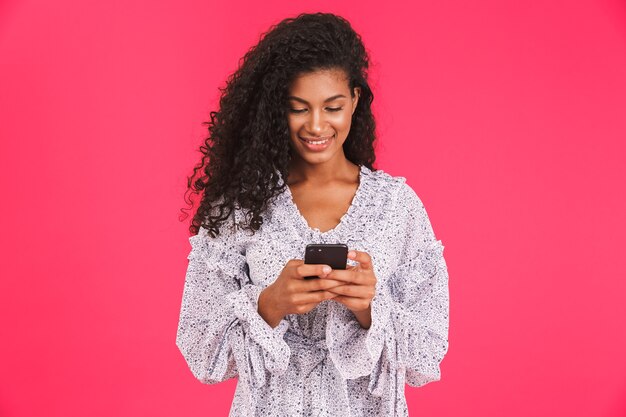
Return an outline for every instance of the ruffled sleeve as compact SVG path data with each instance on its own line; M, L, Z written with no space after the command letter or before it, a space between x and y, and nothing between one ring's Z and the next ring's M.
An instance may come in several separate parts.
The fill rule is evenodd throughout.
M284 318L274 329L258 314L258 298L263 288L251 282L244 253L237 243L233 213L229 220L220 227L220 233L215 239L209 236L206 229L201 228L198 234L189 238L192 248L188 256L189 261L185 279L176 343L194 376L204 383L213 384L238 376L254 386L263 386L266 381L266 372L280 375L286 371L291 351L283 338L289 324Z
M449 295L448 290L448 274L441 241L436 239L430 222L423 204L411 187L403 182L396 199L394 212L390 224L402 240L399 263L387 277L378 277L377 292L371 303L372 322L369 329L363 329L350 311L342 304L332 303L327 330L330 355L341 374L348 379L370 375L369 392L380 397L391 387L387 384L394 378L398 370L405 369L406 383L412 386L421 386L440 379L440 364L448 348Z

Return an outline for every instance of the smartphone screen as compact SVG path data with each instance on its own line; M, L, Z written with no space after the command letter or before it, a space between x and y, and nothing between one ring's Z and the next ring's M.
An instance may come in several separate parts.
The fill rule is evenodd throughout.
M304 264L325 264L334 269L346 269L347 263L348 247L344 244L308 244L305 249ZM304 279L312 279L319 278L318 276L308 276Z

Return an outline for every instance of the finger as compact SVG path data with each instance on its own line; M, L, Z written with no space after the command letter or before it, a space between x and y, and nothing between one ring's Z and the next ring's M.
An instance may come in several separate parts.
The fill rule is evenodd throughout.
M291 314L305 314L307 313L314 308L315 308L318 303L312 303L308 304L303 304L295 305L290 311Z
M357 298L342 296L336 296L333 300L344 305L349 309L353 311L363 311L364 309L371 308L371 301Z
M306 264L302 263L295 267L296 277L303 279L308 276L313 276L324 277L333 270L329 265L323 264Z
M348 308L348 309L352 309L357 304L363 302L360 300L362 299L345 296L336 295L332 300L342 304Z
M321 290L323 291L316 291L305 293L298 294L294 299L294 304L299 305L304 305L314 303L318 303L325 300L333 298L338 295L334 293L329 291Z
M316 307L320 302L325 300L320 300L322 301L316 301L311 303L298 305L295 308L295 314L305 314L307 313ZM330 295L332 296L325 298L328 299L334 299L335 295Z
M323 278L318 280L303 281L302 283L305 291L315 291L326 290L340 285L344 285L345 283L341 281L327 278Z
M348 254L348 258L355 261L359 263L359 266L363 269L369 270L373 269L371 256L367 252L355 250L350 250Z
M366 283L366 278L362 276L354 269L350 269L344 270L334 269L324 278L329 279L338 280L347 283L353 284L362 285Z
M353 302L354 298L340 295L336 295L332 300L340 303L346 305L346 307Z
M344 284L344 282L325 278L320 279L304 280L295 280L293 284L293 292L300 293L305 293L310 292L321 291L329 289Z
M326 290L338 295L350 297L355 298L369 299L373 298L373 292L371 288L367 286L353 285L342 285Z

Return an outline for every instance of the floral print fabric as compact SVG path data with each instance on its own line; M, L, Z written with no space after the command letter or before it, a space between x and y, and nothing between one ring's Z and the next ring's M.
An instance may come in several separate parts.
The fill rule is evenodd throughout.
M212 384L236 377L238 381L229 416L409 416L404 391L406 384L417 387L440 379L440 364L448 349L449 298L447 269L441 241L436 239L424 206L404 177L395 177L381 170L373 171L361 165L359 185L351 205L336 227L325 232L309 227L294 202L288 187L268 205L261 228L255 233L239 227L243 219L242 213L235 209L228 223L220 226L220 235L213 240L202 227L198 234L189 238L191 248L185 281L176 342L193 375L203 383ZM372 257L377 283L376 294L371 304L372 322L369 329L362 328L350 310L336 301L326 300L307 313L288 315L273 329L257 312L259 293L275 280L289 259L303 259L305 246L309 243L346 243L349 249L365 251Z

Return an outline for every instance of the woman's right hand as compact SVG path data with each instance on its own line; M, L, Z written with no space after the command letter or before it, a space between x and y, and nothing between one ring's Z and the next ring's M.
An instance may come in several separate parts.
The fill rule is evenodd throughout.
M308 312L323 301L333 298L338 295L327 290L344 283L340 281L325 278L331 271L330 266L322 264L306 264L300 259L291 259L286 264L277 279L260 293L258 304L258 312L271 327L276 327L287 314L303 314ZM304 280L305 276L319 276L319 279Z

